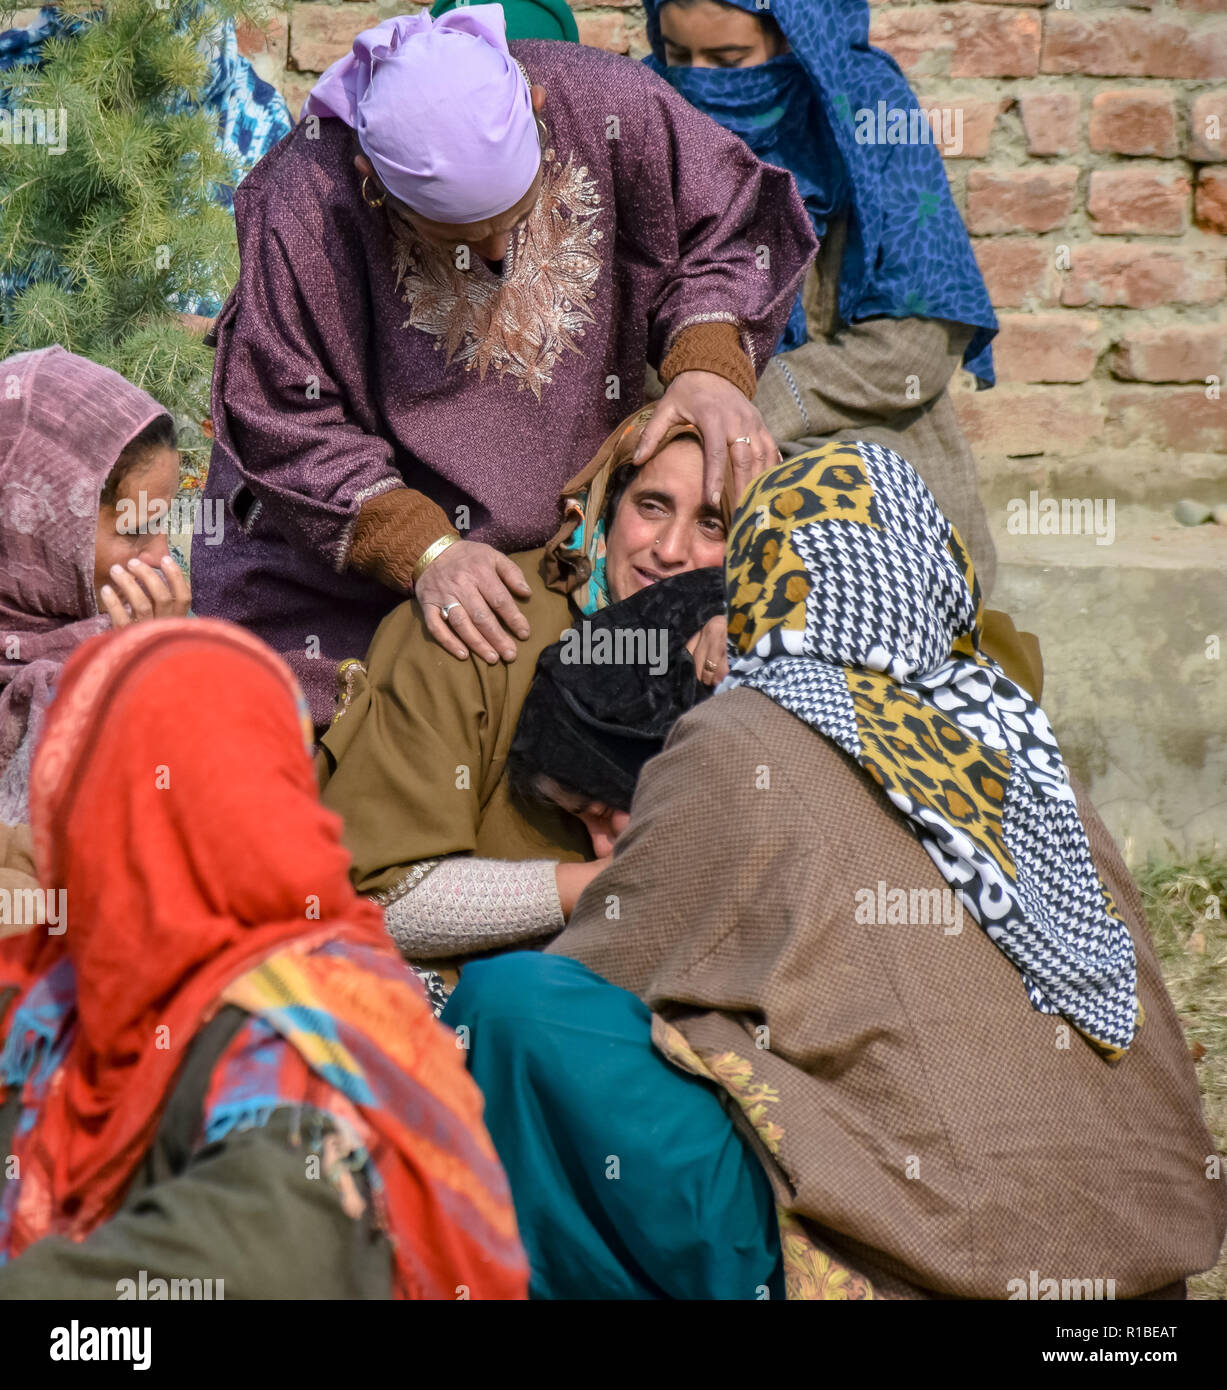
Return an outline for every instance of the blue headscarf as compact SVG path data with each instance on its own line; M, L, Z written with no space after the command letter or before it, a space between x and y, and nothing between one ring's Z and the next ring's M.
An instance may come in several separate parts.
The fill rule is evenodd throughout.
M964 225L949 188L941 157L935 144L859 143L857 113L872 112L876 133L878 107L909 112L921 109L897 63L868 42L868 4L861 0L722 0L759 17L771 15L784 33L792 52L747 69L702 69L666 66L659 18L664 0L644 0L652 54L644 61L688 101L744 140L760 159L791 171L820 239L831 215L848 212L848 237L840 275L838 311L843 324L875 316L940 318L977 328L963 361L984 387L995 382L990 344L998 325ZM776 351L785 351L807 340L800 295Z

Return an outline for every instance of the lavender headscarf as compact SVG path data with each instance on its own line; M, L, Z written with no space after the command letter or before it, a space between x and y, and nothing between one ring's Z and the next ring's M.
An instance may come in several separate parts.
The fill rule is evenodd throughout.
M540 149L529 88L507 46L504 15L500 4L462 6L433 21L427 12L390 19L356 36L352 52L329 67L306 99L301 116L338 117L357 132L359 144L387 189L410 208L431 220L454 224L480 221L510 209L527 193L540 166Z
M0 618L0 778L29 729L36 736L61 666L77 645L111 626L107 615L99 615L94 588L95 539L101 489L124 447L147 425L167 411L156 400L112 370L55 346L0 360Z

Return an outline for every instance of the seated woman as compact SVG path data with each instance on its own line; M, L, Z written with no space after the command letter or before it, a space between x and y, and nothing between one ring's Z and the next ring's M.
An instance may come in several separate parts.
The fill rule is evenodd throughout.
M415 961L447 959L549 936L561 928L585 885L600 871L581 823L558 809L516 802L508 793L505 763L539 654L574 624L671 576L723 563L724 515L702 498L702 448L691 430L673 426L654 455L638 467L630 461L654 411L649 407L624 422L567 490L564 524L547 547L511 557L533 590L523 609L532 631L514 664L456 661L430 637L416 604L406 601L381 623L364 666L350 661L341 674L348 687L335 721L324 737L318 764L323 803L342 817L355 887L384 905L388 927L406 955ZM687 646L695 651L699 626L724 608L718 587L688 606L697 617ZM717 657L699 655L698 667L709 679L719 671Z
M645 61L692 104L742 139L759 158L792 172L821 245L783 334L760 379L754 401L784 454L799 454L826 440L867 440L895 449L912 463L963 536L987 597L994 586L996 554L977 484L975 463L956 417L947 386L961 363L986 387L994 382L990 343L998 324L935 144L915 96L892 58L868 44L868 7L864 0L733 0L645 0L651 56ZM879 110L891 112L892 128L878 135ZM899 119L907 122L907 140L897 143Z
M171 557L162 523L178 485L179 464L174 423L160 403L113 371L56 346L0 360L0 678L0 875L15 888L35 888L28 832L27 792L31 756L64 660L81 642L102 631L155 617L186 616L191 601L186 580Z
M62 936L38 931L0 944L0 1151L12 1157L0 1177L0 1298L165 1298L170 1281L205 1281L213 1298L438 1298L521 1298L527 1277L505 1178L481 1120L481 1099L450 1036L436 1023L384 934L380 912L350 888L337 819L320 808L312 774L306 701L287 669L265 646L235 628L210 621L158 623L95 639L67 662L34 764L30 797L41 882L66 896L72 921ZM183 739L182 710L207 708L224 737Z
M1106 1281L1108 1298L1182 1297L1185 1276L1214 1264L1227 1222L1227 1189L1205 1177L1212 1150L1182 1029L1165 990L1133 881L1092 806L1073 788L1044 711L980 649L978 582L957 535L905 461L876 445L830 444L767 472L744 495L727 544L731 686L679 719L664 751L645 768L614 857L545 954L519 952L467 966L443 1018L465 1032L471 1069L488 1100L486 1119L509 1176L537 1294L753 1297L769 1284L775 1220L788 1297L1027 1298L1032 1280ZM699 1089L725 1102L733 1120L676 1126ZM776 1194L766 1209L744 1174L751 1151Z

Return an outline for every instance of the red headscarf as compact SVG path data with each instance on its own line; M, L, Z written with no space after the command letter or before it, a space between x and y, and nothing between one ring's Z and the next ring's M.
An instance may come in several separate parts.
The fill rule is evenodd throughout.
M68 660L36 754L31 777L31 816L40 881L46 889L66 891L67 931L55 937L38 928L0 945L0 985L26 986L67 952L76 975L78 1024L75 1040L38 1121L49 1158L51 1208L68 1216L76 1234L87 1231L113 1211L150 1143L186 1048L230 983L288 942L316 937L388 945L379 910L351 889L338 818L321 807L303 734L308 728L297 686L283 664L263 645L230 625L200 619L141 624L92 639Z

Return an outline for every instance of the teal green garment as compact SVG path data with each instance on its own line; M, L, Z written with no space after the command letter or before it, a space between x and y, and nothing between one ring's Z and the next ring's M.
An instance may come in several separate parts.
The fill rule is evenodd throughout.
M509 41L521 39L547 39L579 42L577 25L566 0L496 0L503 7L506 23L506 36ZM435 19L458 6L457 0L436 0L429 13Z
M785 1297L775 1201L766 1172L725 1112L716 1086L675 1069L651 1046L651 1013L640 1000L571 959L526 951L468 963L442 1017L453 1029L464 1027L470 1070L485 1096L485 1123L509 1177L521 1237L531 1265L530 1297L541 1299L751 1299Z

